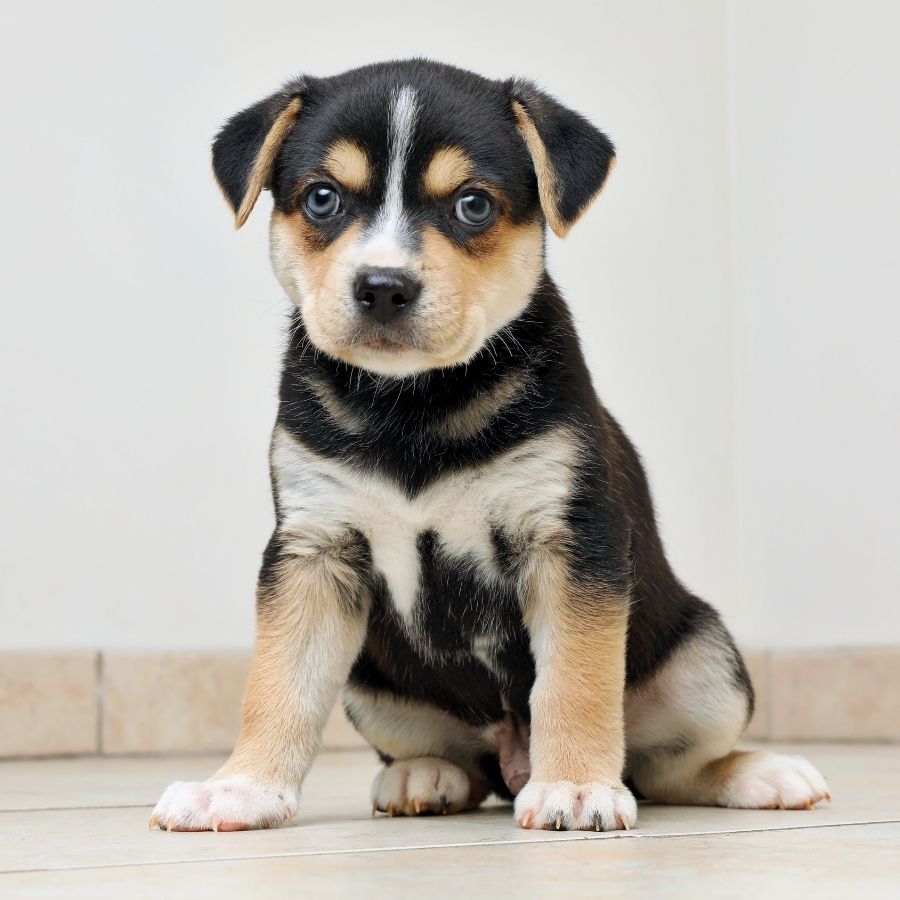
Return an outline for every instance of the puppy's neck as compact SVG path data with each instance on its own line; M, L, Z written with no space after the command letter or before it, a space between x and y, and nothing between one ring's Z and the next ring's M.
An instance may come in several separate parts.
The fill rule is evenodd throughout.
M352 435L393 425L406 432L423 431L448 437L460 437L477 430L480 422L491 418L533 386L540 370L551 356L559 356L561 331L570 331L567 313L553 283L545 274L524 311L517 318L493 335L467 363L402 377L385 376L339 361L314 348L296 311L291 326L291 336L286 353L282 397L296 409L303 393L313 405L320 406L334 423ZM446 421L446 428L436 427Z
M393 379L366 372L313 350L300 322L295 321L282 375L278 423L300 443L317 455L394 480L412 496L444 475L487 461L554 427L591 421L596 401L566 306L551 280L545 276L524 312L465 365L424 373L413 378Z

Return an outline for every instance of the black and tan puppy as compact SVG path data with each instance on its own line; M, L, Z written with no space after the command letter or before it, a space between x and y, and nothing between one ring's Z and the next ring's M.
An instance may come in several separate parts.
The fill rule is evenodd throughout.
M562 237L599 193L615 159L613 145L598 129L525 81L494 81L429 61L378 64L331 78L302 78L229 120L213 144L214 173L241 226L264 188L272 191L271 254L276 275L295 304L270 458L277 526L264 555L257 596L257 636L241 735L229 762L206 783L173 783L159 801L150 823L176 830L266 828L293 817L327 717L341 689L349 717L385 761L371 792L375 808L397 814L470 810L492 792L515 800L515 818L521 826L608 830L633 826L637 807L624 777L651 801L745 807L808 807L828 795L822 776L803 758L733 751L753 709L752 691L743 662L716 612L681 586L664 557L644 473L632 444L595 396L565 302L544 267L545 224Z

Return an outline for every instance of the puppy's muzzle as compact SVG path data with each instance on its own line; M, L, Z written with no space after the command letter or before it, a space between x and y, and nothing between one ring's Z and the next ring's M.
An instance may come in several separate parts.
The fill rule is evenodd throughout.
M382 324L391 323L408 313L421 293L422 283L409 273L399 269L373 267L360 270L355 279L353 292L360 313Z

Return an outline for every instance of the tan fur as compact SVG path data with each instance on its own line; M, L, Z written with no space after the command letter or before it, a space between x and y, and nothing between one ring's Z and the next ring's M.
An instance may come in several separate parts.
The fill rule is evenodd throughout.
M470 251L458 247L431 226L423 228L421 256L405 267L422 277L424 288L417 308L417 348L394 354L351 342L354 324L350 292L362 245L362 229L356 222L324 249L316 229L299 214L286 215L276 209L271 216L270 244L273 267L284 288L299 307L312 342L323 351L352 364L374 368L396 354L399 369L413 371L457 364L470 358L488 338L518 315L527 303L539 279L543 263L543 235L539 221L514 226L502 217L490 230L476 239Z
M482 393L461 409L451 413L435 426L434 432L455 440L466 440L482 432L499 413L507 406L525 393L529 384L529 378L521 372L508 377L489 390Z
M333 387L326 380L313 377L308 377L307 383L335 424L342 430L350 434L360 434L365 430L366 424L363 418L357 414L341 401Z
M241 775L266 784L291 790L299 787L317 751L323 726L363 641L368 601L356 570L342 558L340 542L313 547L305 537L293 542L286 538L287 555L276 588L260 587L254 656L243 705L243 727L232 755L213 779Z
M235 216L235 227L239 229L246 221L254 207L260 193L266 186L270 178L275 159L285 138L299 115L302 105L300 98L294 98L277 117L265 138L252 168L247 187Z
M537 565L526 601L526 613L536 665L536 680L531 693L531 779L538 782L617 783L622 775L625 748L623 707L628 598L614 594L601 586L574 582L568 574L566 558L561 548L558 552L549 551Z
M435 299L435 307L429 314L430 341L435 345L454 348L442 359L443 366L465 361L480 348L486 339L517 316L527 303L538 280L543 263L543 242L540 225L534 222L515 226L501 216L492 228L474 240L468 250L459 247L431 226L423 227L421 267L426 289Z
M362 233L361 224L353 223L329 246L323 248L317 229L299 214L286 215L274 209L270 229L270 250L274 271L288 294L301 309L306 327L314 344L329 353L339 356L339 337L346 333L350 325L349 291L355 270L353 250Z
M540 202L549 226L558 237L563 239L601 193L615 164L615 159L612 160L607 177L594 194L578 211L575 217L570 221L563 220L559 211L560 190L555 172L544 144L533 121L523 105L515 100L512 105L518 129L532 158L537 178Z
M531 694L531 778L536 782L617 783L621 777L625 756L624 717L625 657L629 598L600 585L574 579L570 569L571 534L558 509L550 509L542 520L533 520L528 535L528 549L522 560L519 590L524 599L524 619L529 631L537 675ZM581 449L577 438L563 429L555 437L568 452L569 466L575 466Z
M544 144L533 121L521 103L514 101L512 105L518 129L532 158L537 178L540 202L549 226L558 237L565 237L570 227L561 218L558 211L559 193L556 177Z
M423 176L423 187L426 193L438 198L442 198L451 194L461 186L465 181L471 177L473 166L471 159L461 149L454 147L446 147L439 150L433 155Z
M372 175L372 168L367 154L359 145L346 139L342 138L331 144L326 153L324 162L327 172L344 187L355 192L363 192L369 185Z

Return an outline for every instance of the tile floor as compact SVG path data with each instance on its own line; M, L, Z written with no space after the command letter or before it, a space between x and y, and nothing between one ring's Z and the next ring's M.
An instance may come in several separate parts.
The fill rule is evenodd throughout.
M206 777L219 762L212 757L90 758L0 763L0 897L268 897L302 893L321 898L350 896L440 898L561 896L716 897L900 897L900 746L818 745L786 748L807 755L827 776L835 802L812 811L739 811L642 805L637 830L613 835L523 831L513 826L509 807L494 805L464 816L408 818L371 817L367 791L377 763L369 751L330 752L321 756L307 782L299 815L293 824L273 831L226 834L170 834L146 829L151 807L169 780Z

